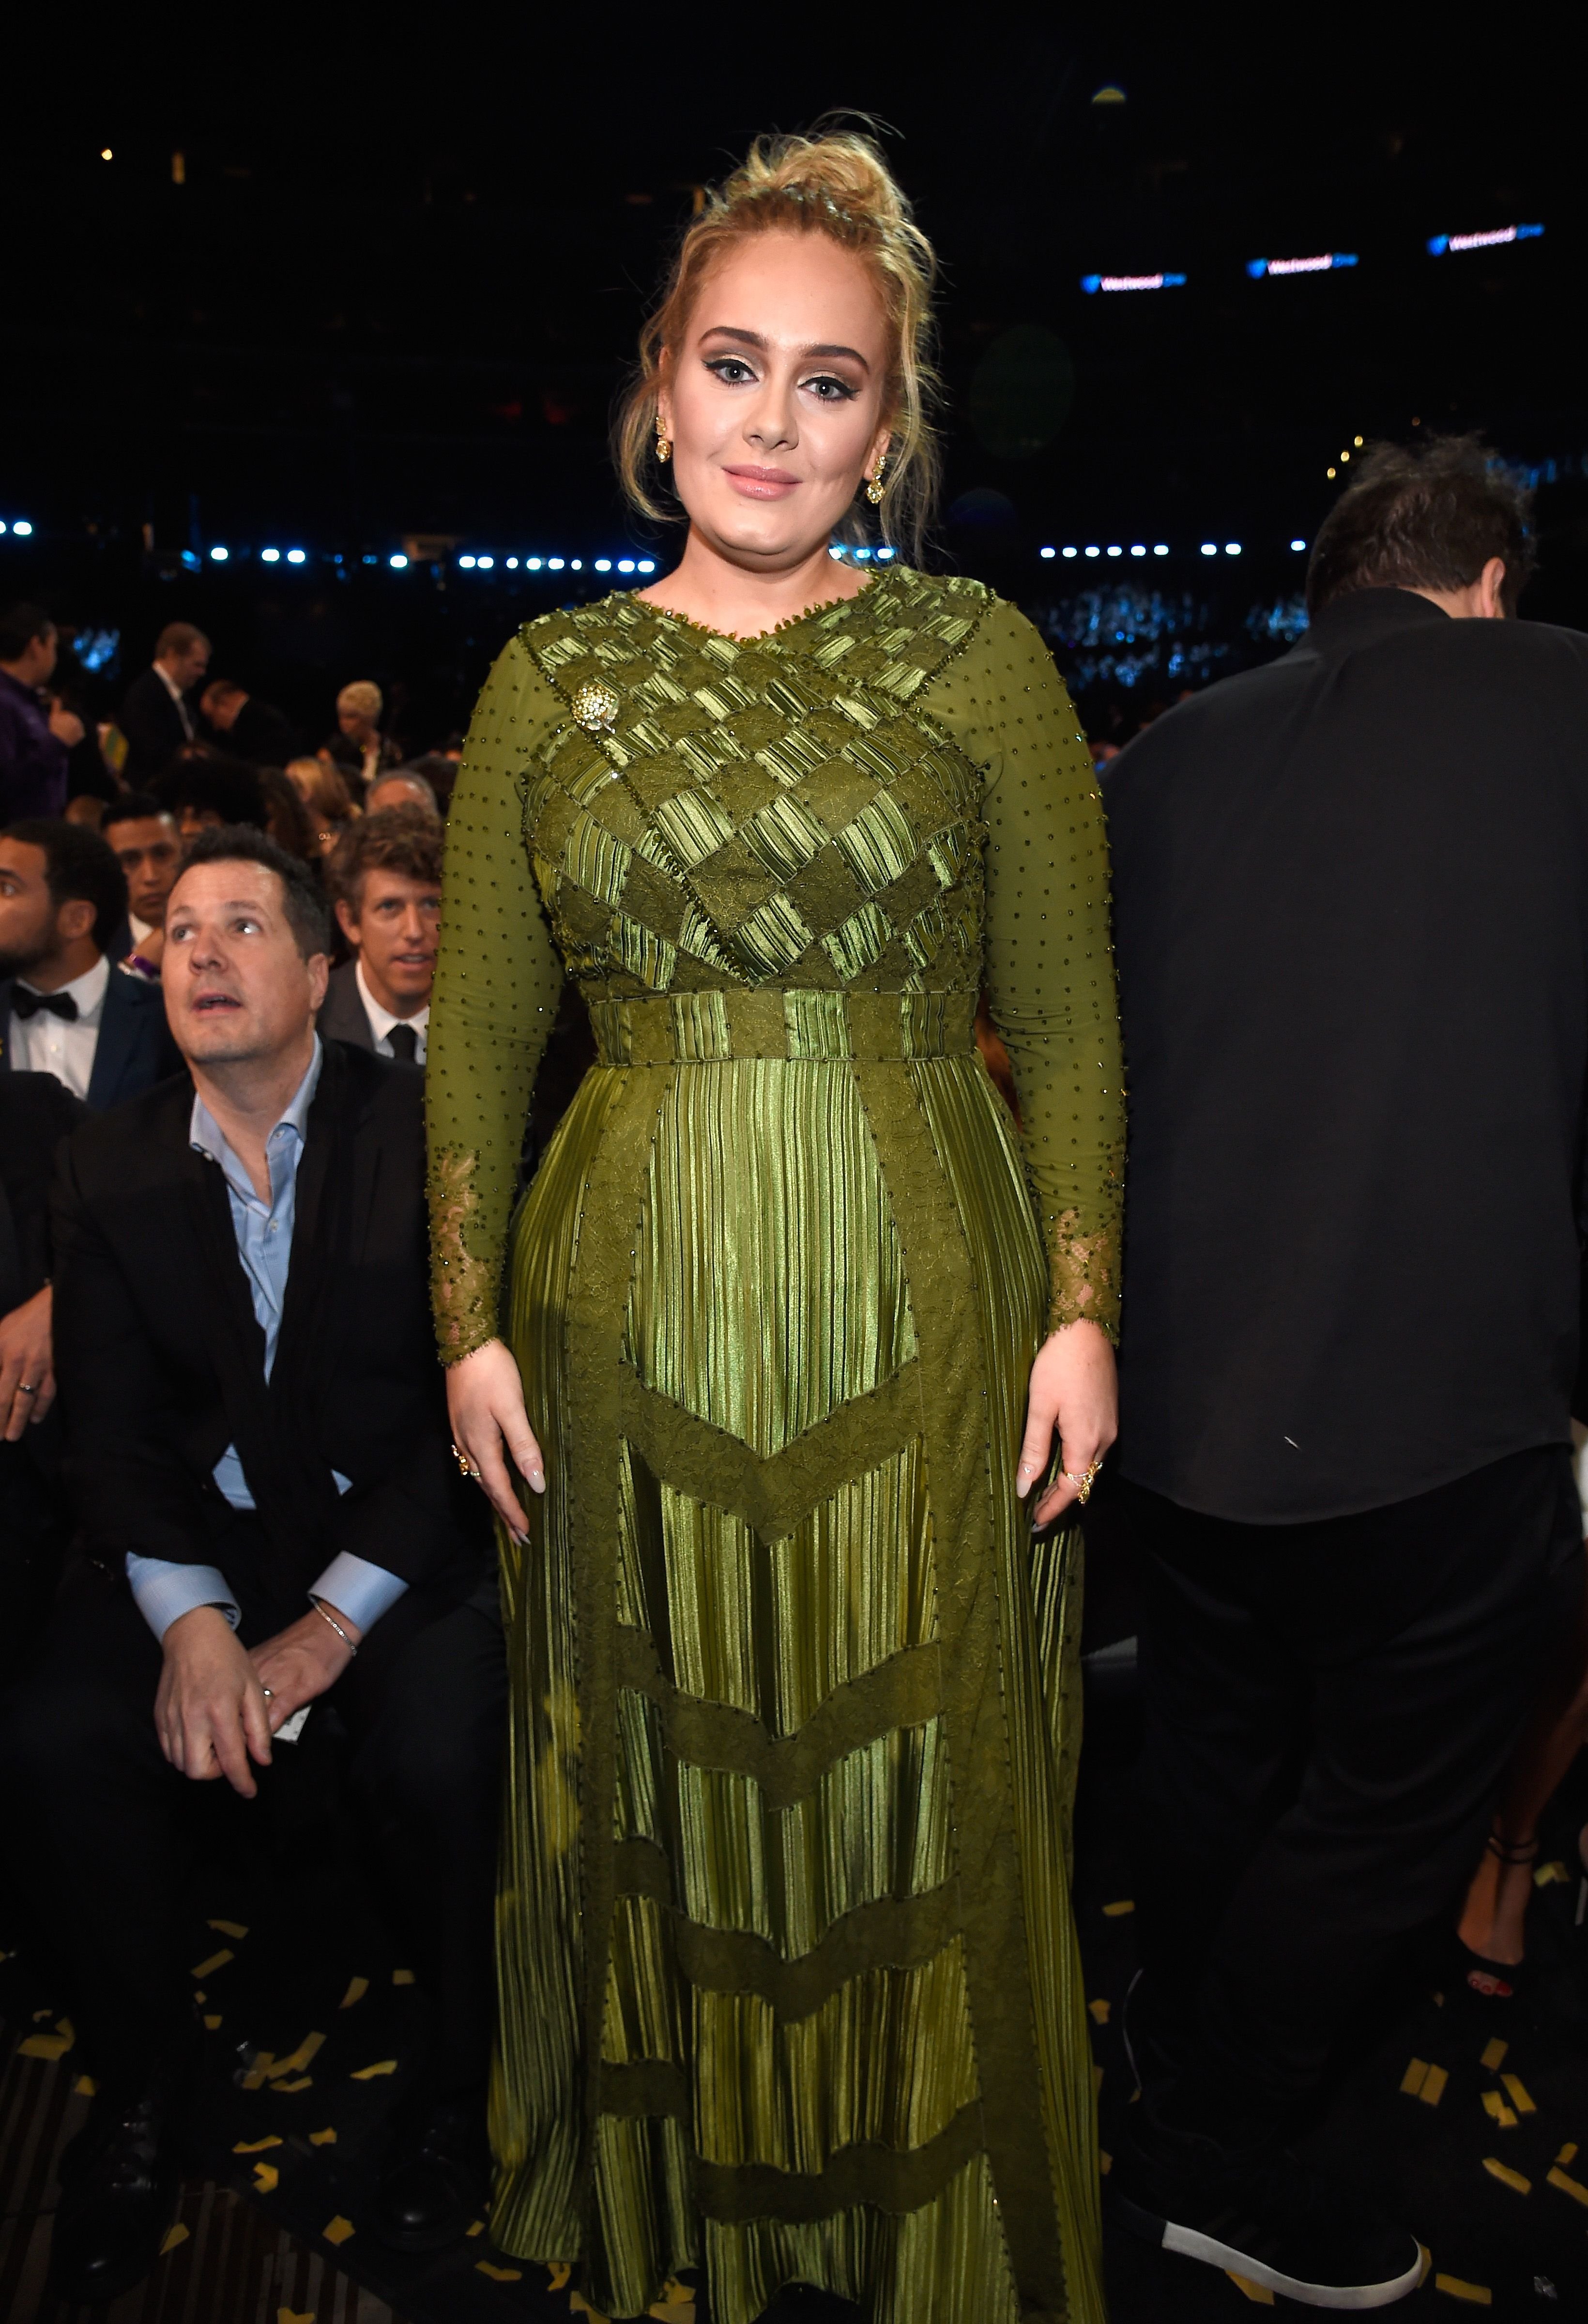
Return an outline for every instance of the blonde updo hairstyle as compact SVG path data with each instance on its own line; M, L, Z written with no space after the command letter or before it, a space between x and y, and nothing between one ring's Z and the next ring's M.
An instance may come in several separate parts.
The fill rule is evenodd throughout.
M885 540L904 544L918 562L937 498L941 457L931 418L939 385L933 365L932 293L937 272L936 255L872 138L854 129L818 129L811 134L763 135L722 187L707 191L702 209L685 230L662 299L641 329L639 370L622 403L614 425L614 458L631 503L651 520L674 520L680 512L654 450L659 398L668 368L682 344L696 301L711 270L736 243L752 235L774 231L823 234L863 260L876 284L889 328L891 355L882 403L890 438L878 516ZM864 541L869 528L859 498L841 530L846 540Z

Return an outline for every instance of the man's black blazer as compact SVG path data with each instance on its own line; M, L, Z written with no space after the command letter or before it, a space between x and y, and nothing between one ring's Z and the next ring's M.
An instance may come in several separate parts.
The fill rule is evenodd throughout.
M170 1032L161 986L113 966L106 988L86 1102L95 1112L115 1106L185 1071L183 1059ZM0 978L0 1072L11 1071L8 1039L14 980Z
M91 1554L115 1571L129 1552L181 1563L217 1564L236 1587L237 1527L211 1473L223 1451L235 1443L260 1514L265 1591L278 1601L307 1588L337 1553L349 1552L445 1597L464 1597L480 1580L490 1551L484 1497L457 1473L429 1313L421 1079L411 1070L328 1042L299 1170L291 1265L276 1358L270 1382L221 1172L190 1146L191 1087L173 1084L83 1125L63 1148L53 1192L56 1365L66 1431L66 1475ZM352 1480L338 1497L333 1470Z
M190 736L160 674L151 666L131 683L117 715L117 724L128 742L128 755L122 772L132 789L142 789L162 773Z
M373 1052L375 1045L373 1030L356 981L356 964L349 960L331 972L326 996L318 1021L320 1033Z
M1130 1122L1126 1174L1119 1464L1126 1476L1192 1510L1252 1524L1303 1523L1393 1505L1524 1449L1565 1443L1577 1364L1588 1058L1588 636L1526 621L1453 619L1418 593L1380 586L1337 597L1281 660L1214 685L1153 723L1104 773Z

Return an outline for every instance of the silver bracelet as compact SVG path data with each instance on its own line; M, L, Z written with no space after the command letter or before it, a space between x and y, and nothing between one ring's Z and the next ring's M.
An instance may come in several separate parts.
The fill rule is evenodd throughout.
M327 1610L323 1603L311 1594L309 1600L310 1606L336 1633L347 1648L350 1657L355 1656L358 1649L339 1622Z

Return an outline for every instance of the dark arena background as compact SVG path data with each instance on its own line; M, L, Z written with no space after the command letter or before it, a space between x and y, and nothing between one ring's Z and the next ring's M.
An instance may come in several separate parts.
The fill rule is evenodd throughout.
M1302 632L1307 548L1366 446L1471 429L1533 484L1539 562L1522 614L1588 630L1588 438L1581 48L1565 13L1249 12L898 11L482 10L59 11L7 29L0 146L0 602L36 601L59 622L72 688L106 722L168 622L193 621L215 641L213 669L280 707L309 750L332 730L338 687L374 678L408 754L455 744L494 656L519 622L666 569L673 538L626 512L609 470L606 431L642 312L682 225L755 134L851 107L872 115L939 253L946 482L932 561L985 580L1024 609L1048 641L1100 758L1186 691L1279 654ZM284 1914L323 1957L260 2007L280 2029L272 2070L217 2077L176 2236L148 2283L107 2311L115 2324L435 2324L590 2314L563 2272L508 2261L484 2236L439 2261L392 2260L353 2233L364 2163L403 2071L409 1981L308 1797ZM1407 2314L1588 2315L1588 2077L1577 2051L1459 2019L1430 1970L1362 2027L1315 2151L1417 2197L1441 2233ZM1093 1542L1076 1877L1106 2146L1130 2089L1118 2025L1133 1960L1128 1824L1137 1738L1131 1578ZM11 2059L0 2098L0 2319L68 2320L42 2289L58 2157L86 2105L50 1969L0 1929L0 2001ZM1232 2318L1273 2295L1110 2237L1110 2298L1119 2324ZM1537 1913L1568 2016L1587 1993L1574 1834L1584 1803L1567 1797L1544 1835ZM249 1909L227 1892L196 1904L191 1959L217 2026L247 1973ZM838 2310L788 2296L773 2313L813 2324Z

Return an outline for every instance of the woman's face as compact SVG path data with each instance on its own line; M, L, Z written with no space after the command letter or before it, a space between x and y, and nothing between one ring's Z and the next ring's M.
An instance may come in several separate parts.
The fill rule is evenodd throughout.
M682 346L667 355L660 407L663 432L671 438L673 482L695 530L734 563L779 570L828 541L887 443L888 326L865 263L822 233L768 232L741 240L708 276L697 295Z

